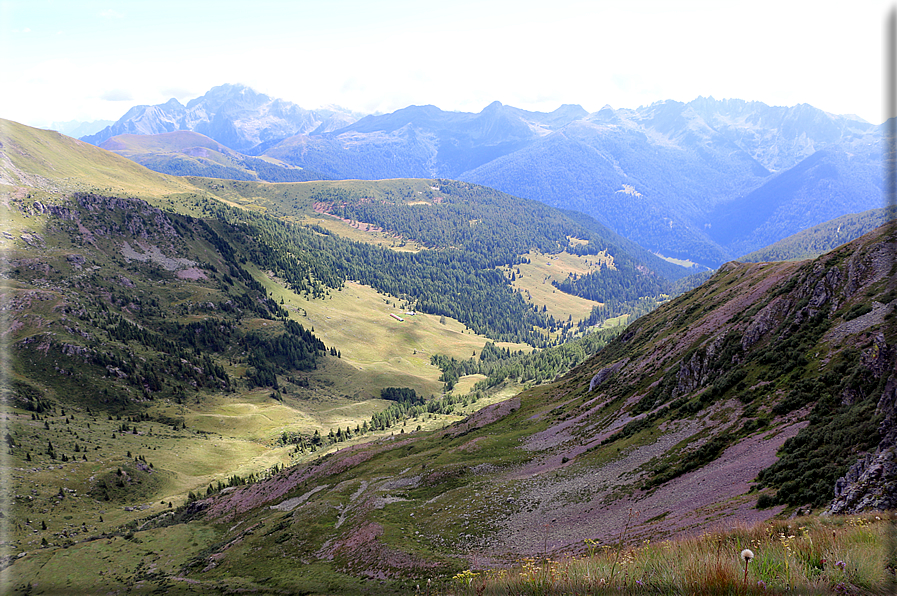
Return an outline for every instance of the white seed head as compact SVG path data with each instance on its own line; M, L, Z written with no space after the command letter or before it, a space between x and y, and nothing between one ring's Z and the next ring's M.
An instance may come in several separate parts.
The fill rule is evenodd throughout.
M744 549L741 553L741 557L746 563L751 561L754 557L754 553L749 549Z

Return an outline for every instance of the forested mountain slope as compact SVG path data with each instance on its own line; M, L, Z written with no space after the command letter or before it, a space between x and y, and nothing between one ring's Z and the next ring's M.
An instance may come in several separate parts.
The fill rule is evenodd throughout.
M513 194L588 213L639 244L670 256L687 257L704 264L716 264L842 214L881 207L880 153L883 129L844 117L829 115L805 105L788 108L771 107L761 103L699 98L689 103L666 101L632 110L614 110L608 107L535 142L524 149L461 175L465 179L491 186Z
M740 257L738 261L749 262L797 260L814 258L839 246L853 240L895 218L895 207L886 207L860 213L845 215L802 231L761 249Z

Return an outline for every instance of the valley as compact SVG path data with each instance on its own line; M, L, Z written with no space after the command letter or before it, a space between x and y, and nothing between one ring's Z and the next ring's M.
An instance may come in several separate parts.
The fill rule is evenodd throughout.
M0 169L2 280L4 477L8 490L0 552L0 585L5 592L264 593L410 593L431 580L434 593L467 593L457 576L601 550L636 554L637 544L688 539L716 528L778 523L790 516L892 510L896 479L891 466L895 413L895 229L886 212L864 213L784 240L750 262L729 261L701 277L638 246L597 220L469 182L436 177L418 179L265 181L166 175L80 141L3 120ZM883 570L837 576L861 593L880 593L894 571ZM541 139L583 115L569 110L541 120ZM637 590L628 575L614 583L615 568L590 586ZM791 589L778 573L762 575L773 592ZM378 131L382 119L361 119L354 132ZM681 589L644 574L660 593ZM650 198L633 185L625 200ZM750 546L747 529L729 544Z

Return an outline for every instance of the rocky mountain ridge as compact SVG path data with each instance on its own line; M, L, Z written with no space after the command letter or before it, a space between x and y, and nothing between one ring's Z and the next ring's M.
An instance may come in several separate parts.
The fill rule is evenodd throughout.
M259 93L244 85L225 84L213 88L204 95L189 101L185 106L174 98L163 104L134 106L115 123L95 134L82 137L85 141L98 145L115 135L124 134L155 134L186 130L194 131L205 135L236 151L246 152L262 143L285 138L296 134L319 133L343 127L357 119L357 115L342 109L305 110L290 102Z
M433 106L410 106L388 114L364 116L342 113L309 112L238 86L221 86L183 107L177 102L135 108L102 134L84 139L96 143L120 133L146 134L188 129L198 131L242 153L271 157L331 179L450 178L473 182L561 208L583 212L651 251L713 267L808 228L843 215L882 207L881 143L886 129L851 116L832 115L805 104L787 107L769 106L761 102L700 97L690 102L662 101L635 109L604 108L591 114L578 105L565 105L550 113L531 112L494 102L478 113L447 112Z

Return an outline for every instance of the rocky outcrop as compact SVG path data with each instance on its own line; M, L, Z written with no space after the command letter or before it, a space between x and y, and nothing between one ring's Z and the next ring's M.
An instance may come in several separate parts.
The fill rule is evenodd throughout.
M627 363L629 359L627 358L612 365L604 368L597 372L590 381L589 390L590 392L594 390L603 383L614 376L619 369Z
M89 214L128 214L117 222L111 217L89 223L90 230L82 229L82 234L103 236L114 234L139 239L162 236L177 239L180 235L173 225L171 219L160 209L150 205L141 199L104 196L92 193L78 192L73 196L82 212L74 214L71 218L79 222Z
M714 368L713 363L714 359L725 342L725 335L719 335L704 349L699 349L687 360L683 360L677 373L676 386L672 394L672 398L690 393L707 384L713 376L718 376L719 371Z
M808 307L811 315L822 309L823 306L833 300L842 281L842 275L841 270L837 267L832 267L826 272L824 276L814 287L809 297ZM838 303L836 299L831 306L831 313L838 309ZM814 268L814 275L823 265L818 262ZM848 291L846 297L849 297L852 291Z
M893 446L887 449L878 451L874 454L869 454L852 466L846 475L838 480L835 487L835 498L827 511L830 514L852 514L875 510L882 511L897 508L897 455Z
M63 220L74 220L77 218L77 214L66 206L64 206L49 204L45 205L39 201L34 201L26 210L30 215L39 214L48 214Z
M784 317L791 308L791 301L784 297L779 297L772 300L757 313L752 319L742 337L742 349L746 351L759 341L766 334L780 325Z
M897 406L897 370L890 376L878 404L877 410L885 416L879 427L880 442L875 452L868 454L851 467L845 475L837 480L835 487L835 497L827 510L827 514L851 514L875 510L882 511L897 508Z

